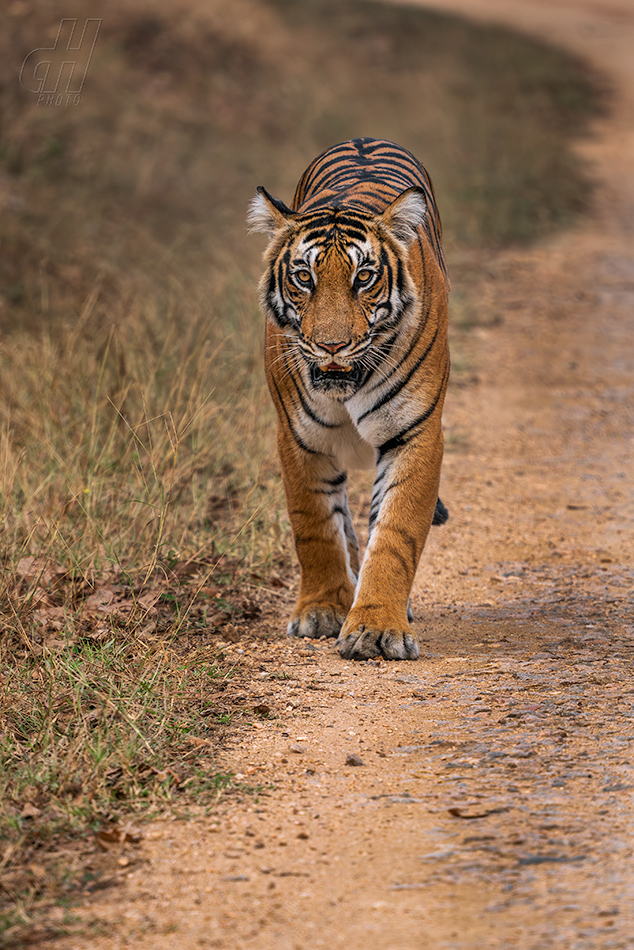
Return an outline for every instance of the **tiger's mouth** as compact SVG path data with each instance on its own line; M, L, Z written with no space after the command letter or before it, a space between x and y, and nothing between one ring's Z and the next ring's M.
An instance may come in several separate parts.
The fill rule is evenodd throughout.
M317 389L326 390L335 390L341 392L347 390L356 390L364 381L366 374L365 368L360 364L353 364L349 366L344 366L333 361L325 365L310 364L310 377L312 385Z
M346 373L351 372L352 368L351 366L344 366L333 361L328 364L324 366L319 367L320 371L324 372L326 371L333 372L344 372Z

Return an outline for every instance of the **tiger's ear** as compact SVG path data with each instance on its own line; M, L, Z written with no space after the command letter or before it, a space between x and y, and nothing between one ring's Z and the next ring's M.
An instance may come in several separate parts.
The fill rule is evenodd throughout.
M297 215L280 200L270 195L263 187L259 185L256 197L251 200L247 217L250 232L263 232L271 236L284 227L288 226Z
M396 239L402 242L406 245L410 245L416 237L418 228L423 224L427 211L427 203L425 194L422 188L415 186L408 189L398 196L378 218L378 219Z

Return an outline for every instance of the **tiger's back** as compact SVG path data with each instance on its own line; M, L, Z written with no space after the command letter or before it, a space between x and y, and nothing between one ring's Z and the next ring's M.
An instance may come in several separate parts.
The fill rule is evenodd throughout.
M267 380L278 413L278 444L290 518L301 569L300 594L288 633L319 637L339 634L342 655L360 659L379 654L393 658L415 658L419 650L408 626L408 597L431 520L441 521L445 510L437 499L442 451L441 416L449 369L447 341L447 275L441 244L441 227L432 185L426 171L407 150L386 141L365 138L339 144L317 157L300 177L291 209L261 189L252 209L252 223L271 235L260 292L267 317L266 352ZM347 504L346 491L347 468L356 461L373 459L377 467L370 517L370 538L362 564Z

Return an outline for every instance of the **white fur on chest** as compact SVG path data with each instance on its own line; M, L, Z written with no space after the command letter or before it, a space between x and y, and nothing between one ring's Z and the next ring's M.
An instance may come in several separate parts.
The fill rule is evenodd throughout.
M367 469L375 466L376 456L374 448L362 437L345 404L321 395L316 394L311 401L311 405L320 419L329 424L326 428L303 413L298 433L310 448L335 458L343 471L354 469Z

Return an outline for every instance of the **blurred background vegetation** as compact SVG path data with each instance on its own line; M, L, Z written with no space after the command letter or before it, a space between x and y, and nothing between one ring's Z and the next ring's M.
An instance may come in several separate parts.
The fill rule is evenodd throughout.
M112 0L97 14L91 0L8 0L0 9L0 933L14 934L30 920L45 888L42 875L14 869L46 848L47 832L81 828L129 810L214 792L227 779L214 777L213 761L197 772L182 736L208 734L211 685L224 676L204 638L240 614L240 589L273 576L278 584L293 584L289 538L274 444L274 423L262 372L263 322L255 294L263 240L247 235L246 207L258 184L290 202L296 181L311 158L334 143L360 134L389 138L412 150L430 170L443 218L447 254L454 285L454 324L464 329L478 265L507 245L548 239L591 201L591 183L572 146L605 103L596 79L576 59L500 28L482 27L430 12L357 0ZM62 17L103 18L79 103L38 105L37 96L20 86L21 63L32 50L53 45ZM23 902L2 918L2 903ZM454 352L460 353L460 333L453 331Z

